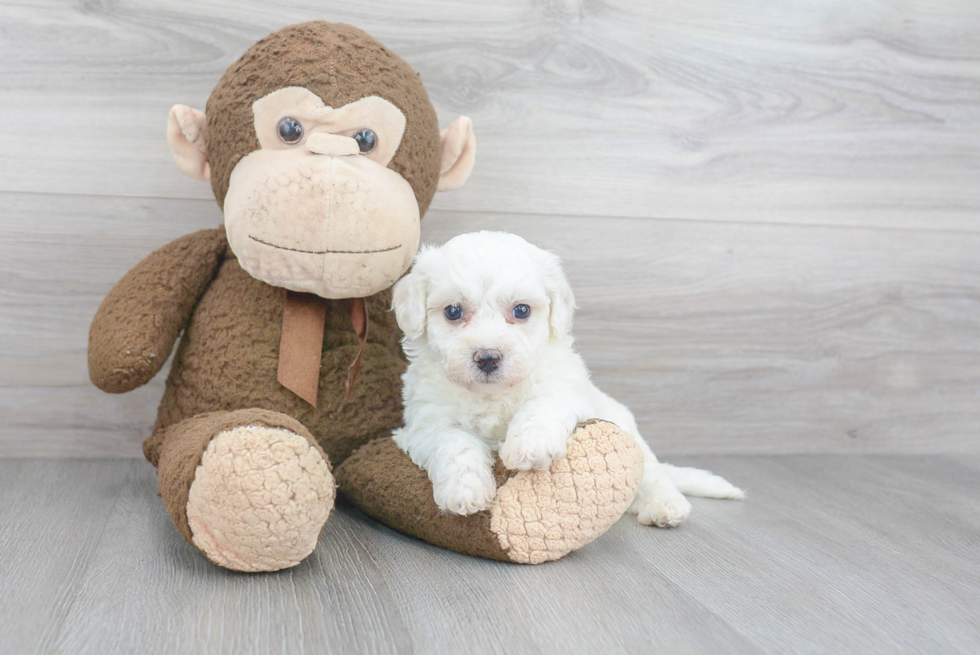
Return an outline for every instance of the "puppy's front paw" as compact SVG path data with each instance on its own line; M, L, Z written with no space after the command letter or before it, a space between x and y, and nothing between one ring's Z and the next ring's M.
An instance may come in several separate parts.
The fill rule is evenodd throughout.
M565 457L567 450L567 442L570 431L564 422L543 417L529 416L515 418L509 427L507 436L499 452L500 459L507 468L513 470L547 469L554 460Z
M674 494L656 494L648 498L639 508L637 519L642 525L650 525L663 528L670 527L675 527L686 520L689 516L692 508L691 503L680 493Z
M476 466L455 465L445 468L440 474L440 480L433 483L433 497L438 507L442 510L461 515L469 515L489 508L496 493L496 484L490 468L482 465Z

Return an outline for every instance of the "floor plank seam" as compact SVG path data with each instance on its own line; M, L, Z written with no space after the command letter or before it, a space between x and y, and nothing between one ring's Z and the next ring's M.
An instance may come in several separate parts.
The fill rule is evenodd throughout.
M765 221L741 219L715 219L700 217L685 217L645 216L614 214L586 214L527 212L487 209L461 209L432 206L429 211L437 213L442 212L464 215L484 215L508 217L520 217L561 218L592 220L656 221L668 223L716 225L720 226L737 225L760 227L807 228L815 229L866 230L911 234L949 234L980 235L980 223L977 229L956 228L952 227L941 228L893 226L870 223L821 223L785 221ZM89 193L85 194L53 191L35 191L11 189L0 189L0 194L25 195L36 197L80 198L164 201L214 203L214 197L169 196L159 195L128 195Z

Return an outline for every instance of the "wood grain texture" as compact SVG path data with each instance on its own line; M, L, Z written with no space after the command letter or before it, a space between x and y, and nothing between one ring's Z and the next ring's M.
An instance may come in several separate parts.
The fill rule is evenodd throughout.
M0 642L4 651L14 653L52 652L52 646L81 589L115 506L132 473L139 469L135 460L42 460L0 459L0 613Z
M975 650L980 626L980 559L980 517L974 497L978 478L960 459L946 456L924 458L815 456L776 458L696 458L697 465L720 471L748 487L748 501L733 511L717 503L697 502L684 551L647 551L631 540L631 551L650 566L669 571L671 580L767 652L886 653L967 653ZM904 473L908 468L917 469L917 476Z
M202 107L219 75L256 39L285 24L321 17L362 26L407 59L422 74L444 125L460 114L472 115L480 140L479 161L472 181L464 191L439 198L441 209L667 218L978 229L980 152L980 6L972 0L826 0L798 3L659 0L655 2L507 0L493 3L359 1L324 5L294 0L282 2L60 2L2 3L0 118L7 127L0 135L0 191L205 199L211 190L176 173L163 138L168 107L177 102Z
M421 72L444 123L463 112L474 116L480 141L477 170L464 190L440 196L424 225L426 239L437 241L480 227L513 230L563 255L582 307L577 325L580 347L601 386L633 407L646 436L662 451L682 453L980 452L980 250L978 239L980 140L980 6L968 0L788 3L751 2L502 2L487 6L437 0L423 5L359 0L331 8L329 18L363 26L405 57ZM0 132L0 442L0 455L136 456L153 420L164 376L123 397L102 395L88 384L84 354L89 321L103 295L130 266L170 239L222 221L208 187L183 176L173 166L163 134L167 110L175 101L202 106L219 75L251 42L283 24L325 16L322 5L299 2L45 2L0 2L0 117L9 128Z
M486 228L513 231L563 257L580 306L576 324L577 343L600 387L631 406L642 430L657 450L671 453L980 452L980 237L961 232L494 214L433 211L423 222L424 240L438 243L458 233ZM103 395L88 382L85 357L89 321L102 298L121 275L144 255L179 235L220 223L218 208L209 201L0 194L0 201L23 220L0 228L0 331L5 335L0 344L0 454L140 457L140 441L150 432L166 372L141 390L119 396ZM50 226L67 213L74 217L69 230Z
M0 581L0 641L9 652L139 653L568 653L973 653L980 636L980 569L976 566L980 534L978 456L906 456L693 457L676 463L709 467L749 489L745 502L696 500L691 520L676 530L647 529L626 516L598 541L560 561L530 568L457 555L394 532L343 505L328 523L315 553L297 568L274 574L233 574L211 566L176 534L157 496L152 466L136 461L0 460L0 489L17 503L0 508Z

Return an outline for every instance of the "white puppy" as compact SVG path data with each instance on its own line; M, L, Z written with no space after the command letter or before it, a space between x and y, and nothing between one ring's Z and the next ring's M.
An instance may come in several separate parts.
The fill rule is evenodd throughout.
M410 362L404 380L405 427L395 431L394 440L429 475L438 507L457 514L472 514L490 506L496 490L492 472L493 452L497 450L505 467L520 470L545 468L566 454L566 442L578 422L592 418L608 420L635 437L645 456L643 477L630 511L645 525L674 526L686 519L692 507L683 494L720 498L742 498L742 492L722 478L705 471L660 464L639 433L631 411L599 390L590 380L582 358L573 350L572 325L574 297L557 257L512 234L485 231L457 236L441 247L422 247L411 272L395 285L392 304L404 336L403 345Z

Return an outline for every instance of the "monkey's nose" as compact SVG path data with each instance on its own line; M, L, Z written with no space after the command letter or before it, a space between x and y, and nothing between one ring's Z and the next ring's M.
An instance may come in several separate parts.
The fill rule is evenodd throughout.
M474 353L474 362L478 369L487 374L491 373L497 369L503 357L502 353L498 350L481 349Z
M357 142L351 137L321 132L314 132L306 137L305 147L311 152L316 154L341 156L354 155L359 154L359 148Z

